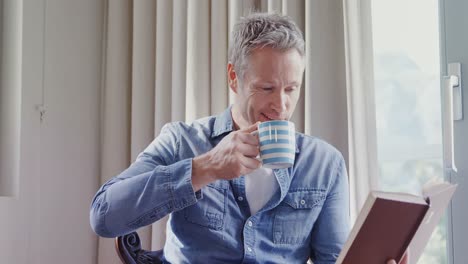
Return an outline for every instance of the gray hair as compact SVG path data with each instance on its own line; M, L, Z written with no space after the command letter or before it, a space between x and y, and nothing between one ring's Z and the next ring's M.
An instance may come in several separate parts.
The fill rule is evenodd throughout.
M265 13L253 13L237 22L234 26L229 47L229 60L234 66L234 68L239 78L243 79L247 64L248 57L255 49L269 47L280 50L286 50L295 48L303 58L305 55L305 51L304 40L302 32L290 17L277 14Z

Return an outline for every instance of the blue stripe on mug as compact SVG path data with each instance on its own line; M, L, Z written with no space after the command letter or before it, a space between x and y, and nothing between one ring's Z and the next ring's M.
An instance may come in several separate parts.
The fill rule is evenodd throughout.
M264 155L272 153L288 153L295 154L295 149L291 148L271 148L273 149L269 149L260 151L262 156L263 155Z
M280 139L276 140L273 138L273 139L269 140L271 139L264 140L260 140L260 146L262 146L268 144L277 144L275 143L284 144L292 144L290 143L292 142L287 139Z
M276 130L276 134L281 135L289 135L292 133L288 130ZM260 133L259 134L260 137L264 136L268 136L270 135L270 131L264 131ZM273 136L275 135L275 131L273 129L271 132L272 137Z
M294 164L294 160L290 158L284 157L277 157L273 158L265 159L262 160L263 164L281 163L285 163Z

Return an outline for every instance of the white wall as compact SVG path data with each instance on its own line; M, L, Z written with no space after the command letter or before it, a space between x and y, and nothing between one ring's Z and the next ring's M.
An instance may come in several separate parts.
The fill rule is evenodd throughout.
M0 197L0 262L20 264L33 263L96 263L97 255L97 239L89 227L89 204L99 184L99 139L101 68L101 50L104 1L88 0L31 0L13 1L9 3L15 8L20 8L22 26L20 63L21 67L21 117L19 153L19 168L18 195L11 197ZM41 122L37 106L43 104L47 112Z

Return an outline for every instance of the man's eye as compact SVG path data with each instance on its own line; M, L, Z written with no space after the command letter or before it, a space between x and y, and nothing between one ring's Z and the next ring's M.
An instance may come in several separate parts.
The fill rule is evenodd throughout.
M274 89L271 87L262 87L261 89L264 91L271 91Z
M288 87L287 89L286 87L286 92L292 92L296 90L296 87Z

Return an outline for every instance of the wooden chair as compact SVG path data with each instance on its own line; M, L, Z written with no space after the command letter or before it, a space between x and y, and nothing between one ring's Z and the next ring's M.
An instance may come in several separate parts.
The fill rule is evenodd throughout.
M157 264L162 263L163 250L153 251L149 251L141 249L141 242L137 232L134 232L115 238L115 244L116 250L123 264Z

